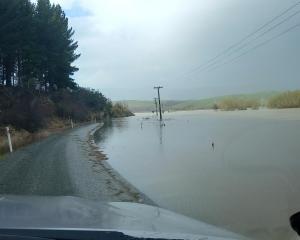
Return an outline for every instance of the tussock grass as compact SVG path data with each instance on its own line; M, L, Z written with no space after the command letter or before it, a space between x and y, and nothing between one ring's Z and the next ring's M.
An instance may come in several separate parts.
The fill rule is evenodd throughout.
M23 129L18 130L10 126L10 132L12 141L13 149L15 150L19 148L27 145L39 140L43 139L47 137L53 133L58 132L71 127L69 121L64 121L57 118L50 119L47 128L38 131L33 133L27 131ZM0 156L8 152L9 152L9 148L8 143L5 127L0 127Z
M33 140L33 134L30 133L24 130L20 130L18 131L10 127L10 131L12 142L13 148L16 149L32 142ZM4 128L1 128L0 143L0 154L3 154L9 151L7 136Z
M227 98L225 98L217 103L216 106L216 108L223 110L229 111L234 110L246 110L249 108L254 109L258 109L260 105L260 103L258 100L252 99L243 99L231 97Z
M268 107L271 108L300 108L300 90L295 90L297 91L288 91L277 95L271 98L268 103Z
M118 103L113 104L112 109L112 116L116 118L121 117L133 116L133 115L128 108L128 106L124 103L120 102L116 102Z

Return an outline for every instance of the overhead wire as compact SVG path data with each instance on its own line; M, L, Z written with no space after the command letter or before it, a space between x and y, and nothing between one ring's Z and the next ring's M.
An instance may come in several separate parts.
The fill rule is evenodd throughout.
M284 23L288 21L295 16L300 13L300 10L289 16L280 22L263 32L256 37L252 40L249 42L247 42L242 45L233 52L229 53L226 57L229 57L234 54L238 52L239 52L247 47L260 38L264 36L268 33L282 25ZM213 66L218 64L218 61L215 62L208 65L204 68L198 71L201 72L205 71Z
M209 68L216 64L216 61L220 61L217 59L224 57L228 55L230 56L240 50L249 45L249 41L248 43L243 43L277 20L295 8L299 6L300 2L299 0L298 2L297 2L286 9L279 14L274 17L270 20L265 23L257 29L246 36L237 42L233 44L214 57L202 64L192 69L188 72L185 73L184 76L191 74L195 72ZM293 17L300 13L300 10L299 10L286 18L280 22L273 26L257 36L254 40L250 41L252 42L263 36L267 33L273 30L289 20ZM241 46L239 45L244 44Z
M299 27L300 27L300 23L296 24L291 27L274 36L271 38L264 41L263 42L256 45L239 55L235 57L228 61L224 62L221 64L210 69L207 69L208 72L210 72L221 67L230 63L234 62L243 56L249 53L250 52L255 50L261 47L278 38L294 30Z

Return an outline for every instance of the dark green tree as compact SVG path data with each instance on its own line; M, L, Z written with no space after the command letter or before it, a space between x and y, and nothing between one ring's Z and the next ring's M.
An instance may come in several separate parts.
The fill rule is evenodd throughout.
M51 5L49 0L38 0L36 8L35 17L34 15L36 29L35 29L37 38L36 39L37 46L36 55L38 69L37 76L41 84L47 89L56 87L60 88L69 87L74 88L76 85L71 77L78 69L71 64L81 55L74 53L79 45L72 38L74 31L68 25L68 20L64 13L59 5Z

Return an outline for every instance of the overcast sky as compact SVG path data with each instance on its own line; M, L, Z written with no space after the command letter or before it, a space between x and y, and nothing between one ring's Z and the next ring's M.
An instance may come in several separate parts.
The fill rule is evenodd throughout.
M113 100L130 99L152 99L155 95L153 85L164 85L162 92L163 99L197 99L214 96L262 91L295 89L300 87L300 27L294 28L286 34L267 43L230 63L231 59L252 49L257 45L300 23L300 4L258 32L229 52L225 52L222 56L209 63L216 64L209 68L202 67L197 71L191 71L205 63L233 45L297 2L299 0L53 0L62 6L70 20L70 24L76 32L75 38L79 43L79 51L83 56L75 63L80 69L75 76L76 80L81 86L95 88L101 90L105 95Z

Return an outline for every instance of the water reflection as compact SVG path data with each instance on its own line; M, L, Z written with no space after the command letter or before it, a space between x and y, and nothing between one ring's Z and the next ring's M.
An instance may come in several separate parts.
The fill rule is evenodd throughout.
M144 133L143 132L140 134L143 134L147 135L147 131L149 131L151 128L151 131L157 132L158 140L159 144L162 145L163 143L164 127L165 129L166 125L164 121L160 121L154 116L150 116L152 117L145 117L136 120L140 122L140 127L141 131L145 130L146 132Z
M164 122L159 122L158 120L157 126L159 138L159 142L162 146L163 142L163 138L166 125Z
M111 120L109 120L104 122L104 126L96 131L94 134L94 139L96 144L97 144L101 142L105 142L108 137L112 134L113 134L114 130L113 125Z
M159 134L160 144L163 144L163 129L164 127L161 123L159 126Z
M116 128L120 131L122 131L127 128L128 128L128 121L126 119L122 118L120 118L112 120L112 126Z
M123 131L127 128L128 128L128 121L125 120L120 118L121 119L108 120L104 122L104 126L94 133L95 143L98 144L101 142L105 142L107 138L108 137L112 135L110 134L114 134L114 131L122 132Z

